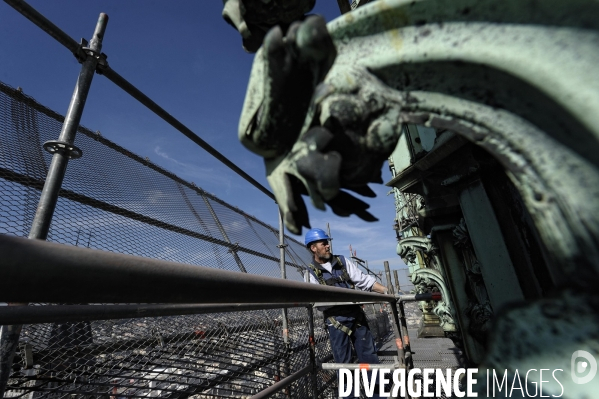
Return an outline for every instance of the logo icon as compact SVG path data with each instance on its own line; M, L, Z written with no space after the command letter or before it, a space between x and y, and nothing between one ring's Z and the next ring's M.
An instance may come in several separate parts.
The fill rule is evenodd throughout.
M577 350L572 354L571 361L571 374L573 382L577 384L584 384L590 382L595 376L597 372L597 362L595 358L589 352L582 350ZM585 360L581 360L582 357Z

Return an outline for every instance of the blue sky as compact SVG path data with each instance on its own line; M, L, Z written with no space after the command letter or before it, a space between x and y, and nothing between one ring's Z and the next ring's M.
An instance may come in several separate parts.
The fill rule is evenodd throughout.
M72 0L29 0L30 4L77 41L82 37L90 39L100 11L105 12L110 18L104 40L103 50L111 67L223 154L268 188L262 159L246 150L237 140L237 127L253 57L242 49L240 35L221 19L222 2L217 0L192 1L110 0L82 1ZM222 199L273 226L278 226L277 210L274 202L149 111L102 76L95 75L81 123L94 131L98 130L107 138L214 194ZM69 51L6 4L0 1L0 80L14 87L20 86L24 92L46 106L62 114L66 112L80 67ZM338 218L330 211L322 212L308 204L311 226L326 228L326 223L331 224L334 252L348 256L350 243L359 257L368 260L371 269L382 269L384 260L389 261L392 269L404 269L404 264L395 252L396 240L392 227L394 215L394 202L387 186L370 185L377 194L375 199L365 199L380 222L366 223L356 217ZM323 15L328 22L340 14L335 0L319 0L313 12ZM388 181L391 177L386 164L383 171L383 180ZM401 283L405 284L405 271L400 271Z

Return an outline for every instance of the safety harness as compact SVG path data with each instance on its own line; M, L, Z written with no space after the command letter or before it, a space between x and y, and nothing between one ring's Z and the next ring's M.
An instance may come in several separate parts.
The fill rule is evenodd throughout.
M323 273L321 269L315 267L312 263L309 265L321 285L325 285L332 286L338 283L346 282L353 290L354 285L349 276L344 264L338 256L336 258L338 263L342 266L342 274L339 278L334 276L324 280Z
M352 289L355 287L345 267L345 265L337 255L336 260L341 266L341 276L337 277L333 276L327 279L324 278L323 271L312 264L309 264L310 269L312 270L318 282L322 285L333 286L339 283L345 283ZM358 318L355 318L354 322L351 328L349 328L339 322L332 316L326 317L325 317L331 324L335 328L350 336L358 325Z

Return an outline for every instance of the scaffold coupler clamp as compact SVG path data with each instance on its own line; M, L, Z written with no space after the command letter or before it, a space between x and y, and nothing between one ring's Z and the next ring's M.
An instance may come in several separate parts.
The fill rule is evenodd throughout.
M43 145L44 150L45 150L51 154L60 153L67 156L70 159L76 159L81 158L82 154L82 150L76 146L67 142L62 141L58 140L48 140Z
M73 54L79 63L83 63L89 56L96 58L97 63L96 68L96 73L101 74L108 68L107 55L104 53L99 53L90 47L87 40L83 38L81 38L78 50Z
M414 294L400 295L396 295L397 301L400 302L425 301L442 301L442 296L441 292L429 292L427 293Z

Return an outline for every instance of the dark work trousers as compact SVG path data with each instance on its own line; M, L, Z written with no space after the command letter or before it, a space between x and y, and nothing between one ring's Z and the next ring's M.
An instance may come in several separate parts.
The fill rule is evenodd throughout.
M360 325L349 335L338 329L330 325L327 320L327 323L333 355L336 363L352 363L352 343L355 350L359 363L377 364L381 363L376 353L376 346L368 325ZM341 323L351 329L353 322L343 322ZM374 398L379 398L378 394L379 390L377 385L374 392Z

